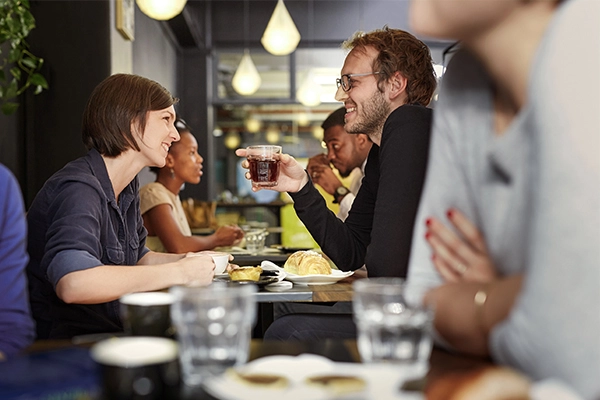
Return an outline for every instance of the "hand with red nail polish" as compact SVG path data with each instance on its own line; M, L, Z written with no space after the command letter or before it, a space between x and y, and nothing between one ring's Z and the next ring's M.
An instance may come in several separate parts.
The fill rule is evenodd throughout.
M498 275L487 250L484 238L477 228L466 216L456 209L449 209L446 214L453 229L449 229L444 223L433 217L426 219L425 223L427 227L425 238L431 247L433 253L432 260L436 269L445 280L451 282L467 281L472 282L488 282L496 279Z

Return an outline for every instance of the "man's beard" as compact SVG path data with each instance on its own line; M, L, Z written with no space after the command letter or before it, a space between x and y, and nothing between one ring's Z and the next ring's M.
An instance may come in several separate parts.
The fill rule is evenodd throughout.
M376 143L380 142L383 126L390 112L390 108L385 100L384 95L380 91L376 90L368 100L362 104L361 112L353 122L345 124L344 128L349 133L362 133L366 134Z

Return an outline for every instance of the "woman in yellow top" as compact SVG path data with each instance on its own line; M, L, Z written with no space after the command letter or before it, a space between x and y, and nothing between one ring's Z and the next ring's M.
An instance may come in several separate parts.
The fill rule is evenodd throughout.
M156 181L146 185L140 189L141 211L145 227L148 231L146 243L147 247L154 251L174 253L194 252L212 249L219 246L229 246L239 242L244 236L243 231L237 226L225 226L218 228L214 234L206 236L193 236L182 206L179 196L180 189L184 183L199 184L202 174L202 165L203 159L198 152L198 144L186 122L178 118L175 125L181 137L180 141L173 143L167 156L165 166L161 168L151 168L157 175Z

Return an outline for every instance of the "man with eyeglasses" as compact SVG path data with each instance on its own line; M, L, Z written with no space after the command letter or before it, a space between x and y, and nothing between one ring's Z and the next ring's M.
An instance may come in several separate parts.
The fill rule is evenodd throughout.
M364 34L357 34L344 43L344 47L350 50L344 63L335 98L345 105L345 128L348 133L366 133L374 143L369 155L362 184L347 218L343 223L328 210L323 199L302 167L289 155L282 155L280 176L274 190L288 192L292 197L297 214L325 253L343 270L356 270L365 263L369 277L406 277L414 223L426 170L432 112L427 107L437 85L430 52L425 44L406 31L386 27ZM356 332L350 316L290 315L276 320L265 334L265 339L291 339L318 340L325 337L338 338L354 338ZM236 155L245 156L245 150L239 149Z

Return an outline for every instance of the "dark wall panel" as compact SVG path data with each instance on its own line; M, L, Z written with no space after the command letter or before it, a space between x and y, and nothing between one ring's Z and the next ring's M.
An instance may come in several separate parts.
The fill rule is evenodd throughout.
M37 26L30 36L30 43L33 53L45 59L44 74L51 88L38 96L28 96L25 112L25 126L22 133L26 135L26 145L25 162L27 169L25 176L24 197L28 206L45 181L68 162L86 153L81 138L81 116L90 93L99 82L110 75L110 62L109 1L31 1L31 10L36 20Z

